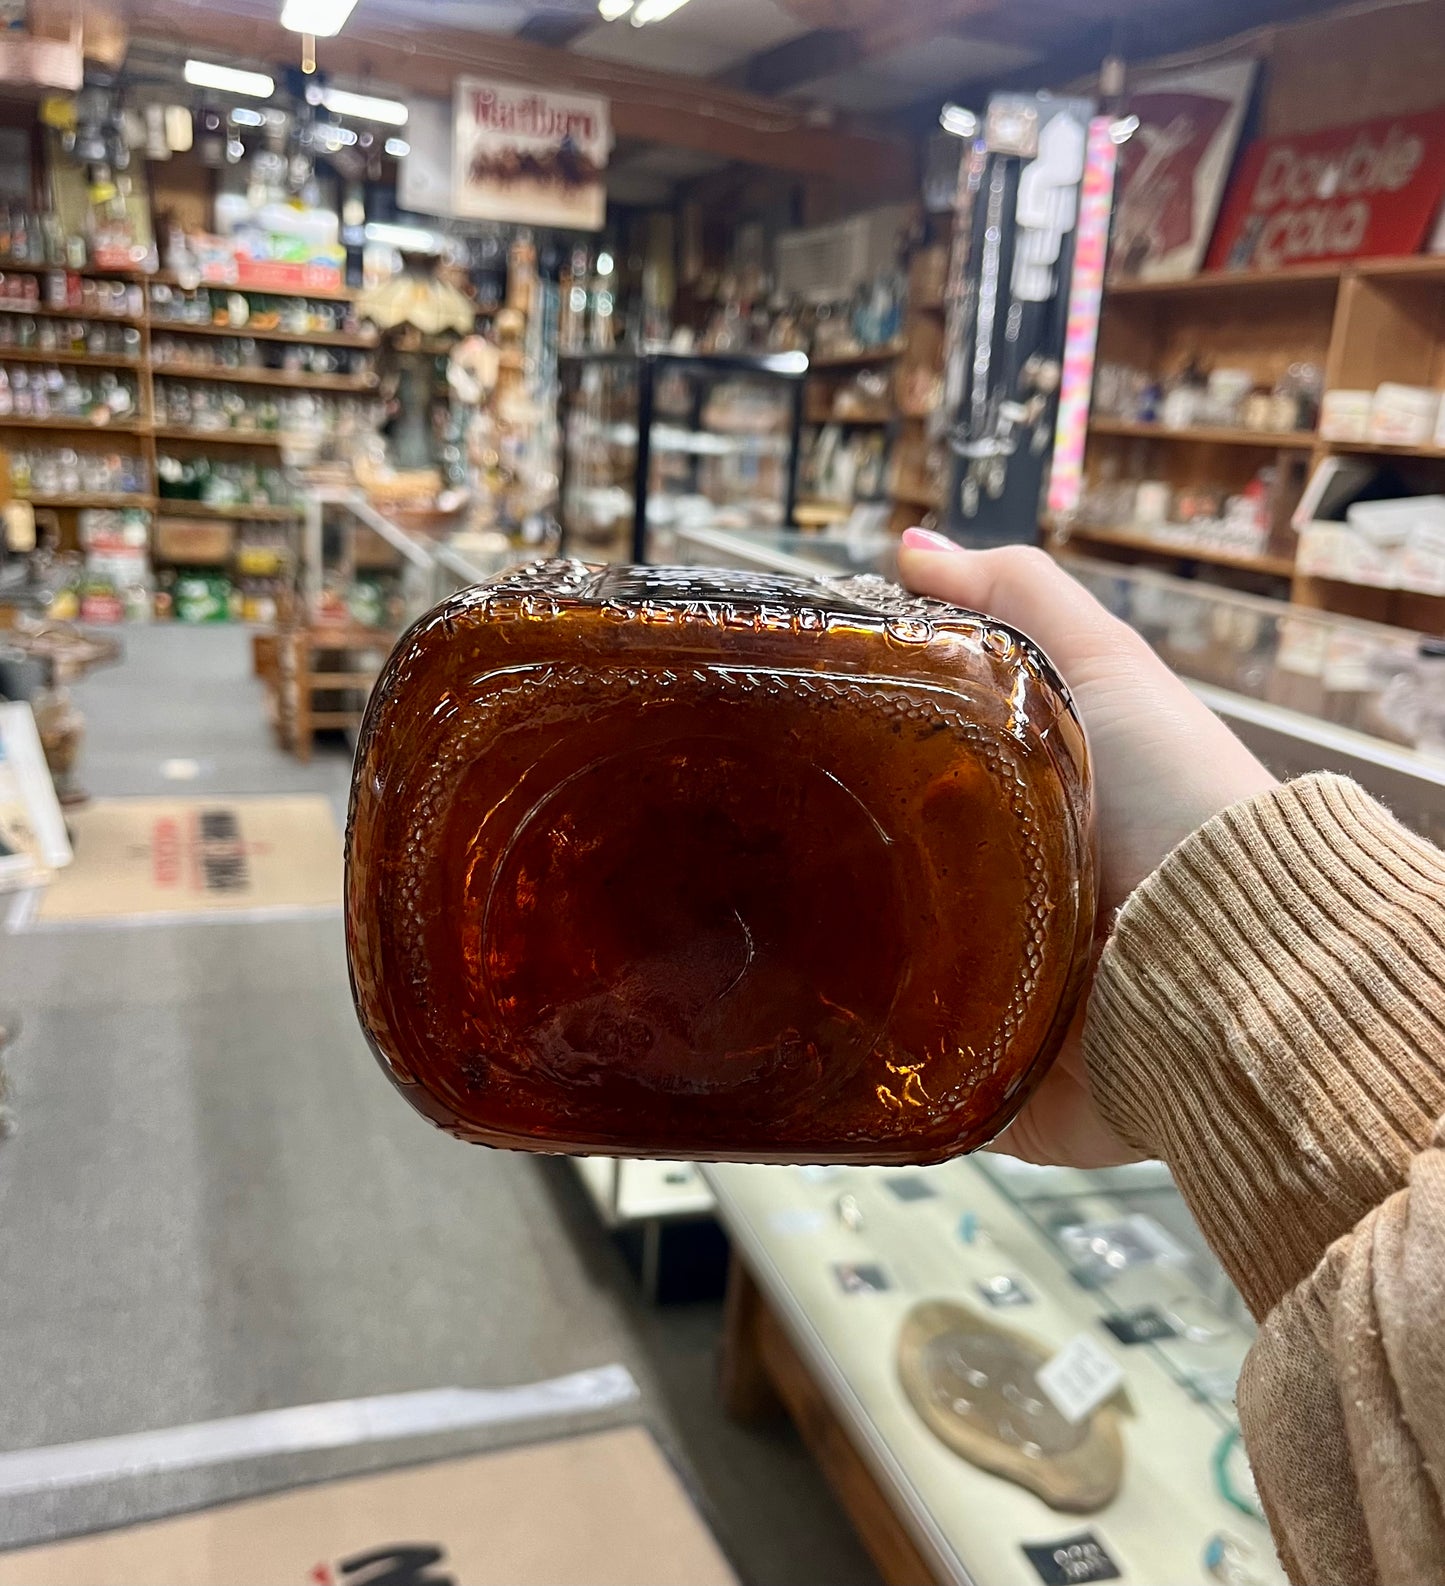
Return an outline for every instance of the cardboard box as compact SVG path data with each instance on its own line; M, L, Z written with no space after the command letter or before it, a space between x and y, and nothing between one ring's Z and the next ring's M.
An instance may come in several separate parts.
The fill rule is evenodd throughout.
M1386 382L1376 388L1371 409L1368 439L1374 442L1393 445L1418 446L1427 444L1433 436L1440 406L1439 393L1429 388Z
M1368 438L1374 393L1368 390L1342 389L1326 390L1322 399L1319 423L1319 432L1323 440L1361 442Z
M155 557L160 561L173 564L195 566L216 566L228 564L234 541L234 527L229 521L195 520L177 517L159 517L154 528Z

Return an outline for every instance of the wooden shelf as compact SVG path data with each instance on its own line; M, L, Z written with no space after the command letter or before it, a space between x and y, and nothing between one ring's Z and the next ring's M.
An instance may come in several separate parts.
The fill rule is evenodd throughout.
M1384 278L1420 279L1445 281L1445 254L1405 256L1362 260L1353 266L1354 272L1362 276L1373 279Z
M1067 540L1054 535L1051 542L1054 549L1063 550L1073 544L1094 544L1111 546L1169 558L1195 561L1212 565L1286 578L1294 573L1293 559L1268 554L1248 555L1210 547L1186 545L1158 540L1147 535L1123 530L1075 527L1069 532Z
M800 499L794 502L794 516L806 527L842 522L849 518L853 509L848 503L811 499Z
M819 412L815 410L805 412L803 423L818 426L829 424L847 428L885 428L895 420L893 414L865 417L843 417Z
M31 348L0 348L0 363L55 364L109 368L138 369L142 366L142 359L118 355L79 353L68 351L54 351Z
M899 357L903 349L902 343L892 343L887 346L861 350L853 354L826 355L819 357L810 357L808 372L865 367L891 362Z
M371 334L336 332L292 332L280 330L261 330L247 326L239 327L195 324L152 319L149 325L153 336L168 334L218 336L298 344L374 349L378 344L377 336Z
M941 510L942 504L941 495L937 493L929 493L921 486L905 485L900 487L889 487L886 499L892 502L912 506L921 506L933 511Z
M109 509L136 508L151 510L155 505L155 497L141 493L74 493L49 495L28 495L19 497L36 507L62 509L81 509L92 508Z
M133 267L122 267L107 269L91 266L76 268L58 264L39 264L0 259L0 271L43 276L57 270L84 279L139 281L154 279L145 272Z
M233 553L230 548L219 554L190 554L185 556L163 555L152 546L149 553L152 564L168 567L225 568L231 565Z
M152 362L152 374L155 379L174 378L257 385L291 389L362 393L376 389L378 381L375 375L314 374L298 370L294 371L250 368L232 369L216 366L189 364L169 364Z
M355 302L362 294L360 290L351 288L329 289L285 288L248 285L202 280L196 283L195 290L206 290L249 295L347 303ZM174 272L163 270L147 278L153 283L190 290L182 286Z
M118 433L133 434L148 433L148 426L138 419L114 419L98 425L86 418L11 416L0 417L0 429L25 429L66 431L100 435Z
M224 431L206 431L183 428L157 427L153 433L158 440L183 441L205 444L278 447L284 439L280 431L264 432L260 431L244 432L230 430Z
M1170 428L1155 422L1140 422L1107 417L1097 417L1090 420L1089 431L1095 434L1143 438L1172 441L1249 446L1272 450L1286 449L1311 450L1319 438L1314 431L1262 431L1230 426L1193 426L1181 429Z
M1329 441L1324 443L1332 452L1339 452L1440 460L1445 458L1445 446L1430 444L1415 446L1369 441Z
M278 505L214 504L175 498L159 497L156 501L156 510L166 515L223 519L242 521L291 521L300 517L304 511L300 506Z
M7 301L0 301L0 312L25 314L38 318L49 318L140 327L146 323L146 315L118 314L90 309L53 308L40 304L19 304Z
M1347 268L1339 262L1334 262L1276 270L1213 271L1175 280L1105 280L1104 298L1155 297L1175 295L1206 295L1217 292L1230 293L1293 288L1303 284L1337 283Z

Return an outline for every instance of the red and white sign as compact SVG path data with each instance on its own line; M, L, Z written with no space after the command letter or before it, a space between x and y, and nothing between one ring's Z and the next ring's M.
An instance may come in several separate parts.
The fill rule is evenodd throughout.
M454 87L453 213L460 217L592 230L601 229L605 216L605 172L612 141L608 101L594 96L554 92L512 83L461 77Z
M1274 269L1358 258L1412 254L1419 249L1445 192L1445 110L1328 129L1304 136L1257 141L1249 147L1229 188L1206 262L1207 270Z

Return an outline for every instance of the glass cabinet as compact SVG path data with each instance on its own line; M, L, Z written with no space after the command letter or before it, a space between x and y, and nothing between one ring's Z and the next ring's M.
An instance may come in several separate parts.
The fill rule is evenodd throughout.
M747 356L614 352L562 357L559 368L562 460L560 512L563 554L594 560L672 561L676 532L686 528L777 529L792 523L806 355L794 352Z

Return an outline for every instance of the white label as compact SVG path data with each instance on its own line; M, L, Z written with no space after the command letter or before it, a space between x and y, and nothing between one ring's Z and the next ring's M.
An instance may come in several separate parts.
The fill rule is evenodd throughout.
M820 1231L825 1225L824 1213L816 1209L800 1207L783 1207L774 1210L768 1214L768 1223L773 1232L782 1235L804 1235Z
M1077 1424L1117 1391L1124 1379L1123 1369L1115 1357L1086 1333L1078 1333L1037 1371L1035 1381L1063 1417L1072 1424Z

